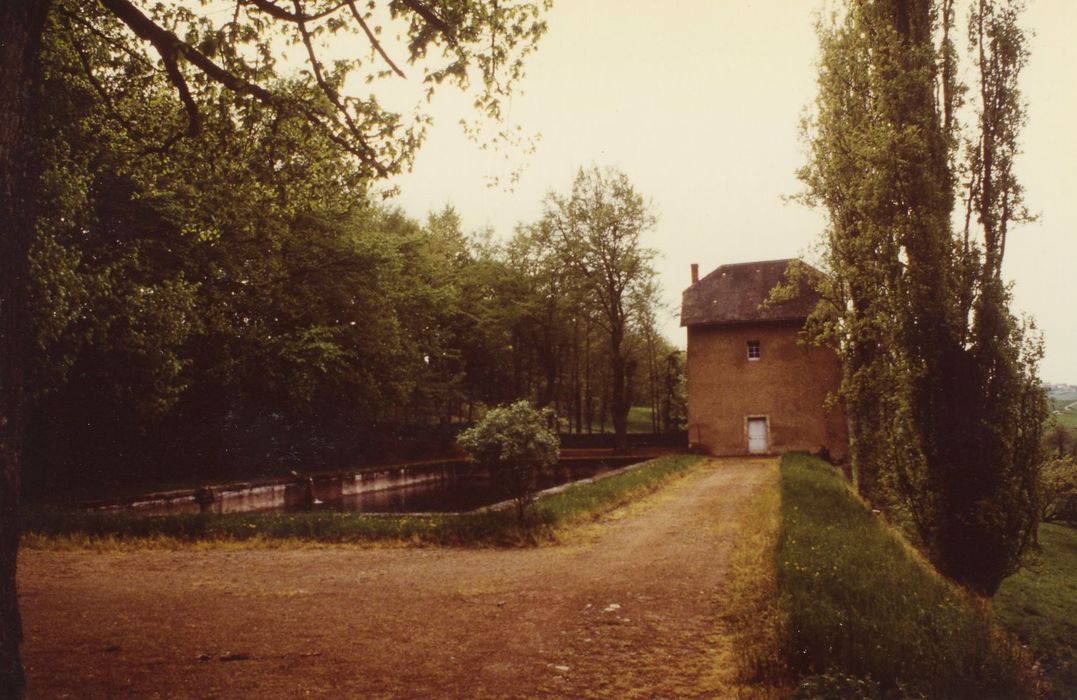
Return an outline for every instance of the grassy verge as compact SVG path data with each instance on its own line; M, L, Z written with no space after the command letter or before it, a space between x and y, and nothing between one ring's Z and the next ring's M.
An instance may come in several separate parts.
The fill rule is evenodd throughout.
M1077 528L1045 523L1039 529L1040 554L1033 565L1006 580L992 601L995 613L1004 626L1019 636L1042 662L1044 669L1054 688L1053 698L1077 698Z
M778 584L789 615L786 656L802 680L797 692L802 697L1034 698L1041 689L1027 654L994 626L987 605L966 595L937 574L913 549L859 500L832 467L807 455L788 455L782 460L781 524L777 555Z
M513 510L422 516L373 516L344 512L316 512L292 514L200 514L157 516L142 516L124 513L76 512L48 509L26 511L23 518L24 544L30 547L94 546L110 543L118 547L133 541L171 545L193 542L271 542L287 540L330 543L381 542L426 545L470 546L475 545L511 546L531 544L552 538L556 527L605 512L650 492L698 460L690 455L672 455L650 461L641 467L589 484L573 486L563 492L538 501L528 524L518 524Z
M650 461L639 467L594 482L573 485L561 492L541 499L536 506L543 521L558 526L570 525L579 521L593 518L637 499L655 490L672 478L682 473L701 459L698 455L681 454L664 456Z
M287 514L205 514L146 516L116 513L76 513L54 510L42 510L26 514L23 528L25 545L31 547L91 546L137 542L144 545L159 544L166 546L198 542L273 542L289 540L327 543L380 542L408 543L418 545L517 544L536 540L545 528L537 519L529 528L520 528L509 511L425 516L373 517L344 512L318 512Z
M758 491L746 505L747 515L736 519L736 544L731 556L730 577L722 594L724 612L719 622L714 645L717 652L716 667L728 680L728 696L744 700L765 700L787 698L790 694L790 675L788 667L780 652L788 627L787 612L780 603L776 573L774 566L780 522L780 492L776 473L774 483Z

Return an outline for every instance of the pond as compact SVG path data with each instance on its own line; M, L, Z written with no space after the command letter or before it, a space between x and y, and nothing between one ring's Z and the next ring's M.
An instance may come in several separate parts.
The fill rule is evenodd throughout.
M228 484L191 490L167 492L97 503L89 507L95 510L121 511L146 515L161 515L187 513L299 512L314 509L374 513L448 513L465 512L507 500L505 495L488 476L462 460L448 460L355 471L315 474L308 477L272 479L254 483ZM644 460L642 456L566 458L540 479L539 490L591 477Z
M328 510L376 513L410 513L433 512L456 513L470 511L506 500L506 496L488 476L465 474L451 474L446 477L375 490L367 490L326 500L316 508ZM610 461L591 460L585 463L560 464L540 479L537 489L541 490L566 483L592 477L611 470ZM292 512L305 509L301 503L286 508ZM626 461L613 462L615 467L626 466Z

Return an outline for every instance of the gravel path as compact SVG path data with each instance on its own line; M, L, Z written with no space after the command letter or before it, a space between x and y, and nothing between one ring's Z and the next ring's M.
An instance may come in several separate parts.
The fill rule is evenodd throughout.
M23 551L19 579L26 634L24 653L31 697L232 698L712 697L729 687L729 671L717 661L728 641L718 632L729 556L752 493L777 484L773 460L711 460L655 495L565 536L561 544L529 549L429 549L329 547L266 549L210 546L204 549L91 552Z

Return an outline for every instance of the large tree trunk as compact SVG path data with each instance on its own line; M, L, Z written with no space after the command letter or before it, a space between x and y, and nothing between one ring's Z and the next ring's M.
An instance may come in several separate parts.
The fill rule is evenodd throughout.
M611 360L612 379L611 396L611 418L614 430L614 447L617 452L621 453L627 451L627 415L628 411L625 393L625 359L616 354Z
M657 434L659 431L659 404L657 385L657 373L655 353L655 339L653 329L648 326L645 337L647 348L649 403L651 410L651 432Z
M18 543L19 457L23 423L24 370L29 343L28 257L33 235L40 161L36 127L39 121L32 115L39 88L40 52L48 0L1 0L0 5L0 698L21 698L24 678L19 651L22 635L16 587L16 559Z
M623 325L615 323L611 326L610 339L612 383L611 390L611 417L614 429L614 446L617 453L627 452L627 417L629 409L627 391L627 384L626 359L623 355L621 347L624 333Z
M574 432L578 434L582 432L583 415L582 406L582 387L580 367L580 353L579 324L577 319L573 326L573 346L572 385L572 408L575 425Z
M857 378L846 382L856 388L845 398L848 405L847 417L848 433L850 440L850 458L853 481L860 495L870 502L881 507L884 499L880 471L882 467L878 418L881 414L880 404L881 400L877 393L880 389L877 348L873 339L856 339L851 344L851 349L844 361L844 370L847 376ZM863 375L873 376L876 381L863 381Z
M584 391L584 399L586 423L586 431L589 435L593 433L594 413L594 401L592 393L591 338L591 325L589 320L586 325L585 336L585 368Z
M554 403L557 393L557 382L559 371L559 364L556 348L546 347L540 353L540 361L543 377L543 384L539 390L538 399L536 403L537 407L542 408Z

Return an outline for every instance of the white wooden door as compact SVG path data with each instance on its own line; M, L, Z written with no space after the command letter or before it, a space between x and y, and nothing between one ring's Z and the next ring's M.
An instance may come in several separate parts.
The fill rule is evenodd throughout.
M766 454L769 450L769 443L767 431L767 422L765 418L749 418L747 426L748 428L748 450L750 454Z

